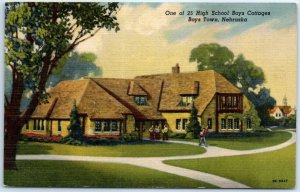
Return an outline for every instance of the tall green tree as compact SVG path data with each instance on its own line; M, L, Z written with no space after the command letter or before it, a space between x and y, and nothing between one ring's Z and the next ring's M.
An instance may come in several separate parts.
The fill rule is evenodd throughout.
M77 106L76 105L76 101L74 101L73 109L72 110L70 114L70 125L68 126L69 134L68 136L72 138L77 140L82 141L83 137L82 126L81 128L80 118L78 112Z
M11 96L7 100L5 106L5 119L4 123L5 135L4 158L4 169L16 169L16 164L15 160L16 154L16 145L21 129L25 123L27 123L36 106L47 99L47 95L45 87L48 79L58 64L59 60L70 52L81 43L91 38L102 29L119 31L119 26L116 16L119 7L118 3L54 3L26 2L18 3L16 2L6 3L5 10L5 64L10 67L12 74L12 83ZM27 88L32 91L31 100L26 110L21 115L20 110L22 95Z
M261 120L261 125L267 125L268 121L268 110L273 107L276 103L275 99L270 95L270 90L264 87L265 80L265 76L263 70L259 67L255 65L252 61L246 60L242 53L235 58L233 52L227 48L215 43L210 44L202 44L197 47L192 49L190 57L190 62L196 62L198 67L199 71L212 69L224 76L225 78L240 89L254 105L256 110L258 111L258 115Z
M200 123L198 119L198 110L194 104L194 101L192 104L191 114L190 112L189 122L187 126L187 132L192 132L194 138L198 138L199 132L200 134L201 128Z

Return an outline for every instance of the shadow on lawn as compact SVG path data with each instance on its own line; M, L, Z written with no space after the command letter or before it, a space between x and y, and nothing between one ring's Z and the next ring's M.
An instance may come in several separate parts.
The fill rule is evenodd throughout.
M23 143L19 143L17 149L17 154L21 155L24 154L50 154L50 150L54 149L53 148L53 147L46 145L41 145L41 143L37 142L21 142Z

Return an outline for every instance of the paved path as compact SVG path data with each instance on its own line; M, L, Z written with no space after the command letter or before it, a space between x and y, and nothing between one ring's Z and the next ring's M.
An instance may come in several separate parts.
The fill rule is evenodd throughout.
M239 150L231 150L213 146L209 146L206 153L202 154L182 156L160 157L103 157L81 156L57 155L18 155L17 158L19 160L53 160L76 161L105 162L110 163L116 163L127 164L144 167L177 175L182 176L212 184L221 188L250 188L245 185L229 179L221 177L215 175L193 170L182 168L164 164L163 161L168 160L191 159L201 158L216 157L231 156L261 153L276 150L283 148L292 144L296 141L296 136L295 132L289 131L293 136L287 141L281 144L274 146L263 148L262 149L246 150L241 151ZM198 144L196 143L180 141L168 141L166 142L194 145L198 146Z

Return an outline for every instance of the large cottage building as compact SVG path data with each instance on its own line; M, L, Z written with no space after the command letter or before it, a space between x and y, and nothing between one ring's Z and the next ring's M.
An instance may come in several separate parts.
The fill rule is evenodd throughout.
M212 70L186 73L180 73L180 67L177 65L172 68L172 73L166 74L151 75L139 76L133 79L97 78L87 78L80 80L70 80L62 81L52 89L49 93L48 103L42 104L38 106L32 115L28 124L23 127L22 133L33 133L47 135L55 135L68 136L69 116L73 106L74 101L76 101L82 125L84 135L102 135L117 136L135 131L139 132L140 136L145 137L149 136L148 129L153 125L158 125L161 127L167 123L173 132L181 133L185 133L193 101L198 111L199 120L202 126L208 126L209 131L220 132L239 132L253 129L250 117L246 119L236 114L243 114L250 109L250 102L238 89L219 74Z

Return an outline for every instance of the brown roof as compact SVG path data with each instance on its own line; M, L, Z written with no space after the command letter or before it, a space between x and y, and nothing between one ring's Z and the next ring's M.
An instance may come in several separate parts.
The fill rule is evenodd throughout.
M146 96L148 95L144 88L135 81L131 80L128 87L128 95L133 96Z
M181 95L195 95L195 104L199 111L199 115L201 115L206 107L212 99L216 92L221 93L240 93L239 89L226 80L224 77L212 70L206 70L208 71L203 71L188 73L167 74L149 75L135 77L138 79L160 79L164 81L159 109L159 110L164 111L191 111L191 105L187 106L180 106Z
M132 112L114 98L110 96L107 92L100 87L94 82L89 79L85 79L83 80L74 80L62 81L49 92L50 98L48 99L49 103L39 105L34 112L32 116L34 118L45 118L47 117L57 119L68 119L73 106L74 101L75 99L78 106L78 111L80 114L84 114L88 115L91 119L99 118L108 119L120 119L124 118L122 114L130 113ZM53 109L51 111L51 104Z
M144 120L155 120L165 119L160 112L169 111L191 111L191 105L187 106L179 105L182 96L187 95L195 96L195 104L199 111L199 115L201 115L216 93L240 93L239 89L234 86L219 74L212 70L188 73L165 74L141 76L131 79L99 78L91 78L80 80L74 80L62 81L49 92L50 95L49 102L38 106L31 117L40 118L68 118L75 99L77 103L79 113L88 115L92 119L119 119L124 118L123 114L133 114L137 119ZM147 96L147 105L141 106L135 104L134 96Z
M158 106L162 80L156 80L138 79L140 80L134 79L135 80L130 79L126 79L104 78L93 78L94 81L104 88L108 92L125 106L131 110L134 115L137 119L164 119L161 114L158 110ZM135 103L134 98L135 95L141 95L147 96L147 105L143 106L140 106ZM139 93L133 94L129 94L128 89L133 83L139 91Z
M45 117L54 118L58 118L62 119L69 118L70 113L75 99L77 103L79 103L84 92L88 84L88 80L68 80L66 81L62 81L57 85L50 90L49 94L48 103L38 105L32 116L34 118L47 118ZM52 110L51 108L52 105Z
M274 114L273 113L277 110L275 109L279 108L283 114L287 115L293 111L293 108L290 106L275 106L274 108L270 109L270 113Z

